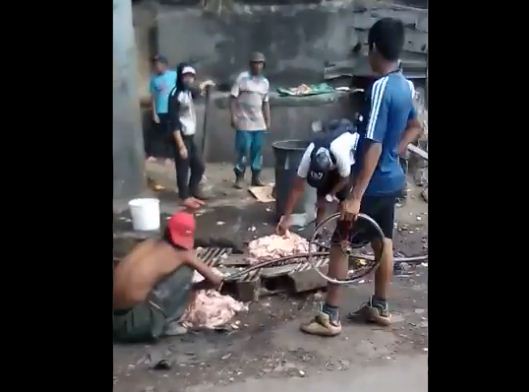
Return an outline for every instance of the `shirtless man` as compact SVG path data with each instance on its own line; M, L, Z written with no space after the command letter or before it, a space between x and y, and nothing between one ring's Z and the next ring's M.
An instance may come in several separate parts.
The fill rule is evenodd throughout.
M115 268L113 280L113 335L115 340L130 342L155 339L164 334L169 336L183 313L189 301L192 288L197 289L209 286L220 290L223 278L197 258L193 249L194 243L195 221L193 215L185 212L177 212L169 219L165 235L160 240L147 240L136 246ZM192 286L192 278L194 269L204 276L205 280L196 285Z

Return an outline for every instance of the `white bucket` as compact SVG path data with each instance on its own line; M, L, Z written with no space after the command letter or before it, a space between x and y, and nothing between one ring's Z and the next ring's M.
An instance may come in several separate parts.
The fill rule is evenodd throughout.
M137 231L152 231L160 229L160 203L158 199L150 198L140 198L131 200L128 204L132 218L133 228Z

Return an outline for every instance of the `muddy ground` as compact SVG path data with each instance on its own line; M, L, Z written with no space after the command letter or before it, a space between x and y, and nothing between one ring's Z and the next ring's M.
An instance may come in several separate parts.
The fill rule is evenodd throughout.
M278 295L263 298L249 305L249 311L236 317L239 329L231 331L195 331L181 337L165 338L152 345L126 345L114 344L114 391L202 392L211 391L264 391L279 386L287 392L320 390L337 391L353 390L378 391L390 386L392 390L427 391L427 335L428 329L427 290L428 264L407 270L407 276L394 277L390 306L396 322L389 328L360 324L346 319L346 312L358 308L372 293L372 283L369 278L363 283L345 289L342 319L343 331L339 337L321 338L304 335L299 330L299 324L309 319L319 307L323 298L320 292L297 296ZM229 165L208 165L208 186L215 197L199 214L197 221L199 242L244 248L244 244L255 237L272 233L274 224L273 204L259 204L245 191L231 189L232 174ZM394 239L398 253L409 256L422 254L427 251L427 205L418 197L421 189L411 186L410 199L405 206L397 210L398 228ZM150 163L149 175L168 189L158 194L162 202L162 213L169 214L177 208L172 168ZM119 213L115 222L115 231L130 230L124 203L114 204L114 210ZM172 365L170 369L154 370L150 368L150 358L166 358ZM265 171L265 180L273 181L273 172Z

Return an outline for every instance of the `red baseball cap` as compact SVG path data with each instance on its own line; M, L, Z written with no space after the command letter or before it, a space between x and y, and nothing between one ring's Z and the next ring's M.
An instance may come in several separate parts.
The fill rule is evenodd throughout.
M192 214L185 212L177 212L172 215L168 222L167 228L169 232L170 239L174 245L179 246L185 249L189 250L193 249L194 245L194 239L195 229L196 225L194 216Z

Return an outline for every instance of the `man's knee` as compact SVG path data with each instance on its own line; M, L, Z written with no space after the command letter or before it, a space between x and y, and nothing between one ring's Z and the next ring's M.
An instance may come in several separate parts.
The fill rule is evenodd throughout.
M371 245L375 253L375 255L381 255L383 250L383 249L387 249L391 251L391 255L392 253L393 243L392 239L388 238L384 238L383 240L378 239L372 240Z

